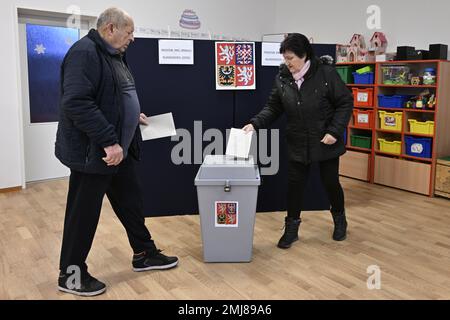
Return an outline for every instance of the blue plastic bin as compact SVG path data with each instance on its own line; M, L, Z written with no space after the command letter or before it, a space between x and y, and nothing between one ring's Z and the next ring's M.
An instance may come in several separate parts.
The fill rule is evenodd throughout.
M411 96L407 95L395 95L391 96L385 95L378 95L378 107L383 108L402 108L404 107L406 102L410 99Z
M354 84L374 84L374 74L373 72L369 72L364 74L359 74L355 72L353 72L354 80Z
M410 136L406 136L405 138L406 148L406 154L410 156L418 157L423 158L431 158L432 156L431 150L432 148L432 139L430 138L419 138Z

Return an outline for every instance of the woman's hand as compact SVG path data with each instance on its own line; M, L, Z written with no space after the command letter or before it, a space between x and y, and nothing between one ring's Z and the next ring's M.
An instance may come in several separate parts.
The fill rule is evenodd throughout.
M241 130L243 130L247 133L254 131L255 131L255 129L253 125L252 124L248 124Z
M326 145L334 145L337 141L338 140L331 135L330 134L326 134L324 138L321 141L321 143L324 143Z

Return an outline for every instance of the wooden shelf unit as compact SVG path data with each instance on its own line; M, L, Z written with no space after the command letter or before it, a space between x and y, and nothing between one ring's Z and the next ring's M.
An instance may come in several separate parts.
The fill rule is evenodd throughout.
M353 70L369 65L374 67L375 77L375 84L347 84L348 88L373 88L373 107L353 107L362 110L373 110L375 119L373 129L359 128L354 125L353 115L347 130L347 154L342 157L340 171L341 175L369 182L402 189L434 197L434 189L437 158L450 155L450 127L447 123L450 119L450 61L438 60L419 60L417 61L401 61L340 63L336 66L352 66ZM382 71L381 67L391 65L407 65L416 72L422 73L425 68L432 67L436 69L437 80L435 85L388 85L382 84ZM378 106L378 94L418 94L427 89L436 95L436 104L434 109L388 108ZM432 158L421 158L407 155L405 140L409 136L432 139ZM379 110L390 112L402 112L402 131L384 130L380 128ZM408 119L416 119L421 121L430 120L435 122L434 134L419 134L410 132ZM380 151L377 139L381 137L402 142L401 153L397 155ZM372 147L368 149L351 146L351 137L354 134L372 135Z

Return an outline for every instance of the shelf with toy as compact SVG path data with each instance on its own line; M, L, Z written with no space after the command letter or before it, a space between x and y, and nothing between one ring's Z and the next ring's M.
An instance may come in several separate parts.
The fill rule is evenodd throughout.
M396 86L410 88L436 88L439 79L437 75L438 71L438 64L435 62L424 61L421 63L412 64L406 61L396 64L388 64L382 63L379 65L378 72L379 86L382 87Z
M365 99L358 100L354 108L355 112L348 127L349 140L347 145L348 155L343 161L343 175L360 179L366 175L363 169L367 168L367 181L433 196L435 165L436 157L450 154L450 125L446 125L450 117L450 61L426 60L424 61L384 61L375 63L375 84L346 84L349 89L364 89L353 91L361 96L365 93L365 89L373 89L373 108L364 106ZM364 129L364 120L355 125L355 115L363 120L364 112L374 111L374 126L367 125ZM342 63L340 65L352 67L351 71L368 66L368 62ZM363 144L367 147L371 144L371 148L363 148L357 145L352 146L351 135L356 139L356 144ZM386 70L388 83L383 83L385 79L382 74ZM382 69L390 66L397 69Z
M436 89L426 88L425 89L417 87L408 87L410 88L402 87L397 88L391 87L378 87L377 104L378 109L405 110L435 111L437 101L436 96Z
M414 109L419 110L435 110L437 101L435 92L430 92L428 89L423 91L417 95L413 97L412 97L406 102L405 107L408 110Z

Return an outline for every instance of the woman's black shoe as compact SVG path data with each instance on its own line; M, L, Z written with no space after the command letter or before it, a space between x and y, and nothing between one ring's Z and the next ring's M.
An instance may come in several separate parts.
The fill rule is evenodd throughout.
M291 247L292 243L298 240L299 240L298 234L299 226L301 222L301 219L295 219L290 217L286 217L285 220L285 231L278 243L278 247L283 249L287 249Z
M346 239L347 222L346 219L345 210L341 212L332 212L333 222L334 220L334 225L333 240L338 241L342 241Z

